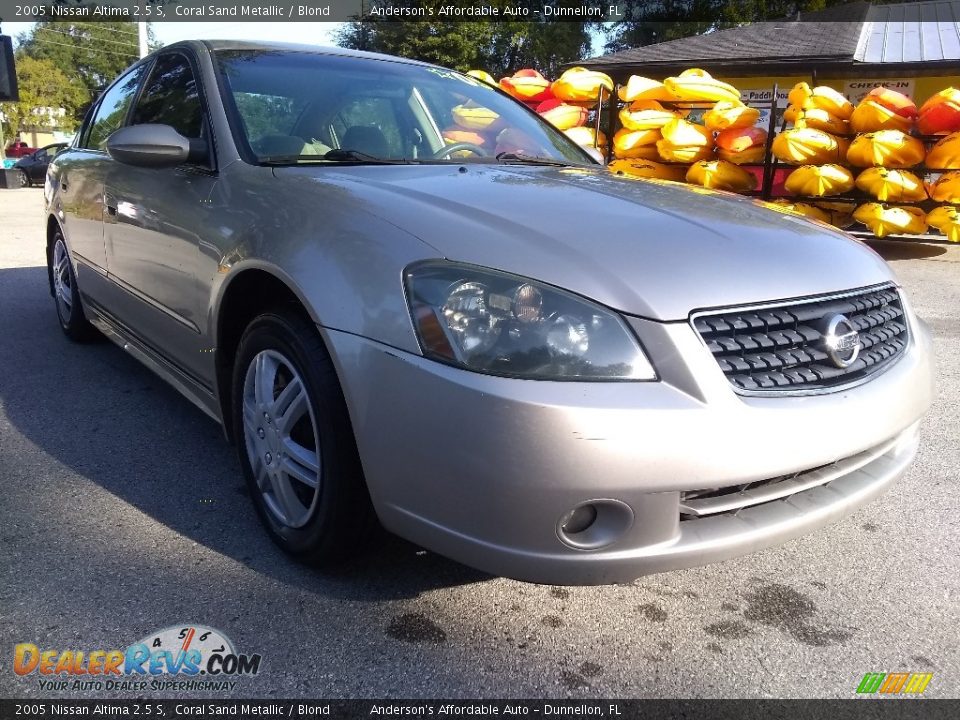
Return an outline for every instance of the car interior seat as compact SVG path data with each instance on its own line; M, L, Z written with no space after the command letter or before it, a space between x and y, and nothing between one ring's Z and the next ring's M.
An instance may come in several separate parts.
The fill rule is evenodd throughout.
M355 150L379 158L387 158L391 154L386 137L380 129L374 126L352 126L344 132L341 147L346 150Z
M305 142L303 138L297 136L276 134L263 136L253 143L255 151L260 155L267 156L323 155L313 144Z

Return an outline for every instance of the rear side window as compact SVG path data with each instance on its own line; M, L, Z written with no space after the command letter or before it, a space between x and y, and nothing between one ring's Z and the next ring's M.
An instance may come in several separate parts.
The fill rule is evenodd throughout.
M187 138L200 138L202 130L202 112L198 88L195 76L187 58L179 54L168 54L158 59L145 85L139 100L135 108L131 124L157 123L171 126Z
M105 150L106 142L110 135L123 125L145 67L141 65L132 71L109 89L103 97L92 120L84 142L83 147L96 150Z

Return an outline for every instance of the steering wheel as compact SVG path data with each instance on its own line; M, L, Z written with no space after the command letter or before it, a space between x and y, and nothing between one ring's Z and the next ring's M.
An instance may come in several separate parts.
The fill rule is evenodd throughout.
M455 142L441 148L437 151L431 154L431 159L441 159L445 157L449 159L449 155L454 152L463 151L468 151L482 157L488 154L486 150L480 146L469 142Z

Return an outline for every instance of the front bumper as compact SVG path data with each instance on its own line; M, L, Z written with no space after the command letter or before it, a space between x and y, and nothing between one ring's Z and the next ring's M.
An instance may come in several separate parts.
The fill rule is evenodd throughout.
M737 556L793 538L846 516L884 491L909 465L917 449L916 426L933 399L930 335L921 322L912 319L910 345L898 360L860 386L819 395L762 398L738 396L689 324L631 320L661 376L661 382L599 383L547 382L490 377L452 368L346 333L323 329L341 377L371 497L382 522L390 530L432 550L488 572L529 581L556 584L602 584L628 581L643 574L693 566ZM821 485L733 512L681 520L681 492L766 480L823 466L873 450L870 461ZM591 501L616 509L613 540L595 549L577 548L561 539L560 520L576 506Z

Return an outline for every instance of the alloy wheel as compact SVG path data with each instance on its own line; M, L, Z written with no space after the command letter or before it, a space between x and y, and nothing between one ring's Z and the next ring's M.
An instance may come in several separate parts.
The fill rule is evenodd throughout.
M279 523L297 529L308 522L318 501L322 475L319 433L305 384L290 360L276 350L268 349L258 353L249 364L245 376L243 392L243 425L247 455L266 507Z
M58 312L62 321L67 324L70 320L73 306L73 286L69 263L69 258L65 244L62 238L58 238L55 244L53 262L53 280Z

